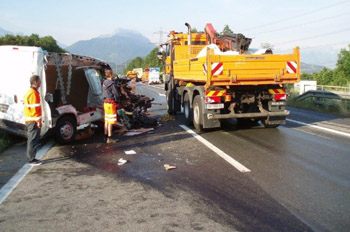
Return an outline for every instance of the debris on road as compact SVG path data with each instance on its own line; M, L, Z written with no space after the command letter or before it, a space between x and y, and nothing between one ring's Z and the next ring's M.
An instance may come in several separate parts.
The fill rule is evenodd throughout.
M130 130L123 135L128 136L133 136L141 134L147 132L153 131L155 129L151 128L142 128L138 129Z
M166 171L174 169L178 168L177 167L173 165L165 164L164 165L164 169L165 167Z
M133 155L137 154L134 150L130 150L128 151L124 151L126 155Z
M175 116L174 116L167 114L165 115L159 119L160 121L164 122L168 121L172 121L175 120Z
M118 161L118 165L120 166L126 164L128 161L122 158L121 157Z

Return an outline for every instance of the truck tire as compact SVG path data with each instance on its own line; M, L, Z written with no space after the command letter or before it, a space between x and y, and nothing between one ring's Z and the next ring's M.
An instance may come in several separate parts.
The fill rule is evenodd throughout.
M166 95L167 107L167 111L169 115L175 115L176 111L175 113L174 100L174 95L173 84L171 80L169 80L167 87Z
M194 97L193 104L193 123L195 128L197 132L199 132L203 131L203 116L202 107L202 103L201 99L199 95L197 95Z
M167 109L168 114L171 115L175 115L176 113L175 109L174 108L174 99L173 92L174 92L170 87L166 93Z
M72 116L67 116L69 115L61 117L56 124L56 140L61 144L68 144L74 141L77 131L77 124L75 120Z
M193 120L193 110L191 106L190 105L190 100L189 95L187 92L184 97L184 107L183 105L184 111L185 121L187 125L191 125Z

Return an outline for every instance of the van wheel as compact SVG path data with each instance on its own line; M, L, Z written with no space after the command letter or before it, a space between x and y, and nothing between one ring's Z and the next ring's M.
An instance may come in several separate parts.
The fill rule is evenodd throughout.
M68 144L74 141L77 131L77 125L75 119L70 116L63 116L63 117L59 119L56 125L56 140L61 144Z
M185 120L187 125L191 125L193 120L193 110L190 105L190 102L189 95L187 92L184 97L184 110Z
M199 132L203 131L203 119L202 104L201 99L199 95L196 95L193 101L193 123L196 130L197 131Z

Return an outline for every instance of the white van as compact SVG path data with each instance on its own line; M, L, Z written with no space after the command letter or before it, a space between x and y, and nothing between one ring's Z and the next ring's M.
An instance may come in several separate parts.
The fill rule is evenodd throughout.
M17 46L0 46L0 129L22 136L26 136L23 112L24 108L23 103L23 98L30 86L29 80L32 75L40 75L42 83L39 91L41 98L43 125L41 131L41 136L45 135L50 129L54 129L57 140L61 143L68 143L74 140L76 134L79 127L83 126L95 121L103 120L103 113L102 106L103 102L101 80L101 70L110 67L104 62L93 58L66 53L62 54L58 53L49 53L37 47Z
M149 70L149 75L148 79L149 79L148 83L151 84L157 84L161 83L160 80L160 68L156 67L150 67Z

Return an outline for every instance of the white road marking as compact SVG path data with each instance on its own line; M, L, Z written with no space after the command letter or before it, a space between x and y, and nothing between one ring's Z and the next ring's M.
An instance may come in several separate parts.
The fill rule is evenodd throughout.
M198 140L209 148L222 158L233 166L238 170L241 172L250 172L250 170L227 154L221 150L205 139L186 126L184 125L179 125L180 127L193 136Z
M10 194L17 186L23 179L31 170L33 166L27 163L26 163L1 189L0 192L0 206L2 203ZM37 153L36 158L41 159L54 144L55 143L51 140L41 148Z
M286 121L288 121L302 125L310 127L321 130L329 132L340 135L348 137L350 137L350 133L343 132L332 129L327 128L323 127L310 124L294 120L290 119L286 119Z
M164 96L165 97L167 95L159 93L159 96Z

